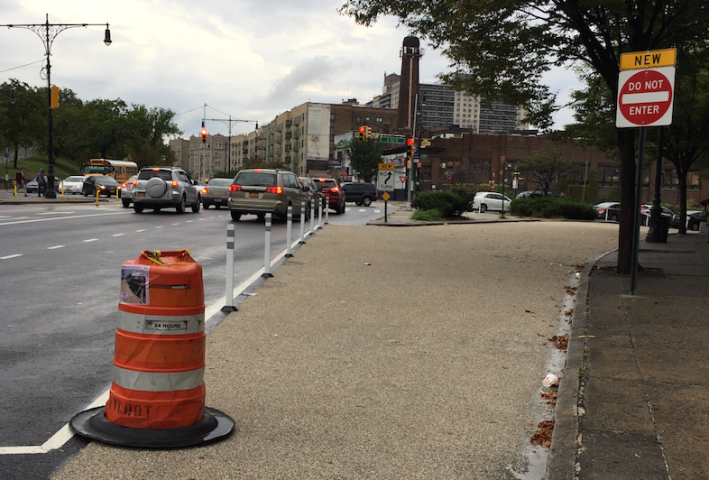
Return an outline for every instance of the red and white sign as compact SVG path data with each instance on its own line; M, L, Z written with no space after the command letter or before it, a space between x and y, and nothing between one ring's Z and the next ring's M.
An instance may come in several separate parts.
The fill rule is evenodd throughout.
M629 127L641 127L670 125L672 122L674 81L675 77L675 66L654 69L636 70L624 70L619 73L619 89L617 103L616 126L620 128Z

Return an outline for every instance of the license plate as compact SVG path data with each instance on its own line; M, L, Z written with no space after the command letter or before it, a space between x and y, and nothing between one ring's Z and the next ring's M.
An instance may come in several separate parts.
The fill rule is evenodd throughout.
M137 197L144 197L146 196L145 192L137 192Z
M222 203L222 199L218 199L218 198L213 201L216 203Z
M259 196L259 194L257 193L249 193L249 197L252 198L258 198Z

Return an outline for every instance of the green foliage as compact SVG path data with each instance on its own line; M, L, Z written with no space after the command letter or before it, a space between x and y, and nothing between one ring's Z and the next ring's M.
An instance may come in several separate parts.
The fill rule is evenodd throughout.
M412 220L429 221L438 221L443 220L443 216L439 210L434 209L432 210L416 210L412 216Z
M350 159L350 164L352 168L357 174L358 178L362 181L371 183L375 180L378 173L378 165L381 161L382 155L382 144L380 140L376 138L369 138L365 141L353 138L349 143L347 147L347 154Z
M438 210L442 216L447 218L461 215L469 209L469 203L466 196L462 196L457 193L450 191L429 191L429 192L420 192L412 202L412 207L421 210Z
M562 218L581 220L593 220L597 218L597 213L594 207L584 202L568 198L548 196L544 197L524 198L512 200L509 211L511 215L523 217Z
M527 156L523 160L519 162L518 168L529 176L533 178L545 194L549 192L552 185L559 177L565 175L576 167L576 161L565 159L558 153L554 151L548 151L538 150Z

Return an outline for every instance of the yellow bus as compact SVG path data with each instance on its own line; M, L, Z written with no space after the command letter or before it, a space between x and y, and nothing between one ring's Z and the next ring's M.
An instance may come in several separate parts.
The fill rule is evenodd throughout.
M92 159L82 164L81 169L84 176L101 175L105 175L113 177L120 185L125 182L132 176L137 174L139 169L135 162L120 160L98 159Z

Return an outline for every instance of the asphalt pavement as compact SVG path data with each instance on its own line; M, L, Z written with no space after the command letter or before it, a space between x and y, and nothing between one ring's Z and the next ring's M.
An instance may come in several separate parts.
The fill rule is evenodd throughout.
M709 245L705 234L670 235L667 244L641 243L637 293L630 296L630 277L615 275L617 225L599 222L529 221L473 212L460 221L431 225L411 220L411 212L402 209L365 227L326 225L286 260L262 286L209 334L207 350L207 405L231 415L238 428L228 439L211 445L183 450L137 450L92 443L53 477L58 480L105 479L355 478L606 479L709 478L709 321ZM556 371L560 377L555 408L539 401L541 381L547 371ZM568 353L555 363L552 335L563 333L569 295L575 299L568 319ZM529 445L540 420L554 421L551 449Z

